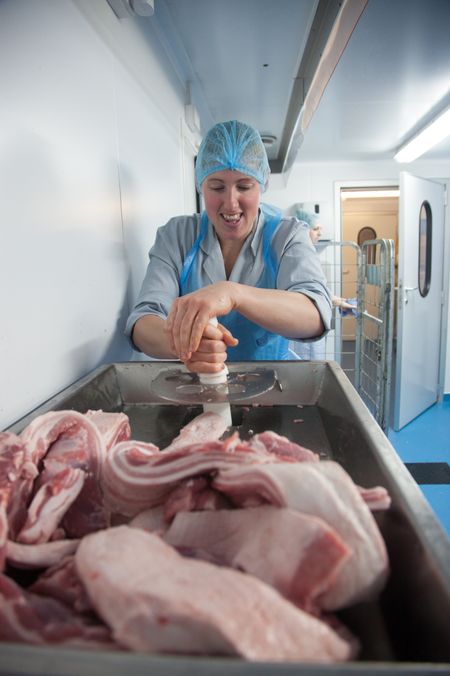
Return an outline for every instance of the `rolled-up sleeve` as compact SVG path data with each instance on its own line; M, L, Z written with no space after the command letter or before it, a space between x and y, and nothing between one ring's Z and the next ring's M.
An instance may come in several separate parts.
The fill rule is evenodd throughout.
M325 328L323 335L308 340L314 341L322 338L331 327L332 311L332 304L331 295L327 285L327 281L318 255L311 241L307 227L295 219L290 219L283 222L276 236L278 240L278 245L281 249L277 279L277 288L302 293L313 301L318 310ZM284 246L279 243L284 241Z
M157 231L155 242L149 252L149 262L143 282L134 306L127 320L125 328L125 334L130 341L134 349L138 349L134 344L131 337L134 326L137 320L146 315L154 315L164 318L168 316L173 302L179 295L179 277L185 245L189 245L189 241L194 242L194 222L191 223L191 228L183 229L191 219L187 216L181 224L181 219L173 219ZM180 232L184 237L185 242L180 242Z

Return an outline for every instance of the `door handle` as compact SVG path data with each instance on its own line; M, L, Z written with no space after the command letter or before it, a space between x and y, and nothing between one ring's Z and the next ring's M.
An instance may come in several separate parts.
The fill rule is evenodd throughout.
M417 286L415 287L404 287L404 304L407 304L408 302L408 293L418 290L420 288Z

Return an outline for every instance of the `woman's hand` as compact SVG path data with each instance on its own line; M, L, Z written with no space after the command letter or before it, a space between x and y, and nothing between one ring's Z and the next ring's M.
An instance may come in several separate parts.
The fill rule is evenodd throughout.
M207 329L209 321L214 317L227 314L236 307L236 300L234 294L235 283L223 281L213 284L176 299L173 304L166 322L166 330L168 331L172 348L179 358L186 363L191 362L194 354L198 351L200 355L210 354L210 360L195 357L195 363L213 363L212 354L220 354L224 350L203 341L221 341L225 346L237 344L232 336L224 327L220 327L220 336L215 339ZM211 368L208 372L215 372Z
M214 326L208 323L200 342L198 350L192 353L189 359L183 360L189 371L197 373L217 373L221 371L227 358L227 347L237 345L238 342L225 327L220 325Z

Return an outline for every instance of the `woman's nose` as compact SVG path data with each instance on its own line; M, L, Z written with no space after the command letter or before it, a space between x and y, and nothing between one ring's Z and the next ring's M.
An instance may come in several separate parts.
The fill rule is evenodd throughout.
M231 208L238 206L239 202L238 195L239 197L238 191L233 187L232 187L225 191L224 200L226 207Z

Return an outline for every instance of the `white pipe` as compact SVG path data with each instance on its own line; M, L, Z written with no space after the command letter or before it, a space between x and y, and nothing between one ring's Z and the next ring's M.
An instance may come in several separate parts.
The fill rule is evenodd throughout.
M203 404L203 408L204 412L208 412L208 411L216 413L222 416L226 421L228 426L232 426L231 408L228 402L215 402L211 403L207 403ZM215 385L225 383L227 383L227 379L228 369L225 364L221 372L217 373L199 373L199 379L202 384L209 385ZM218 323L217 318L212 318L209 323L216 327Z

